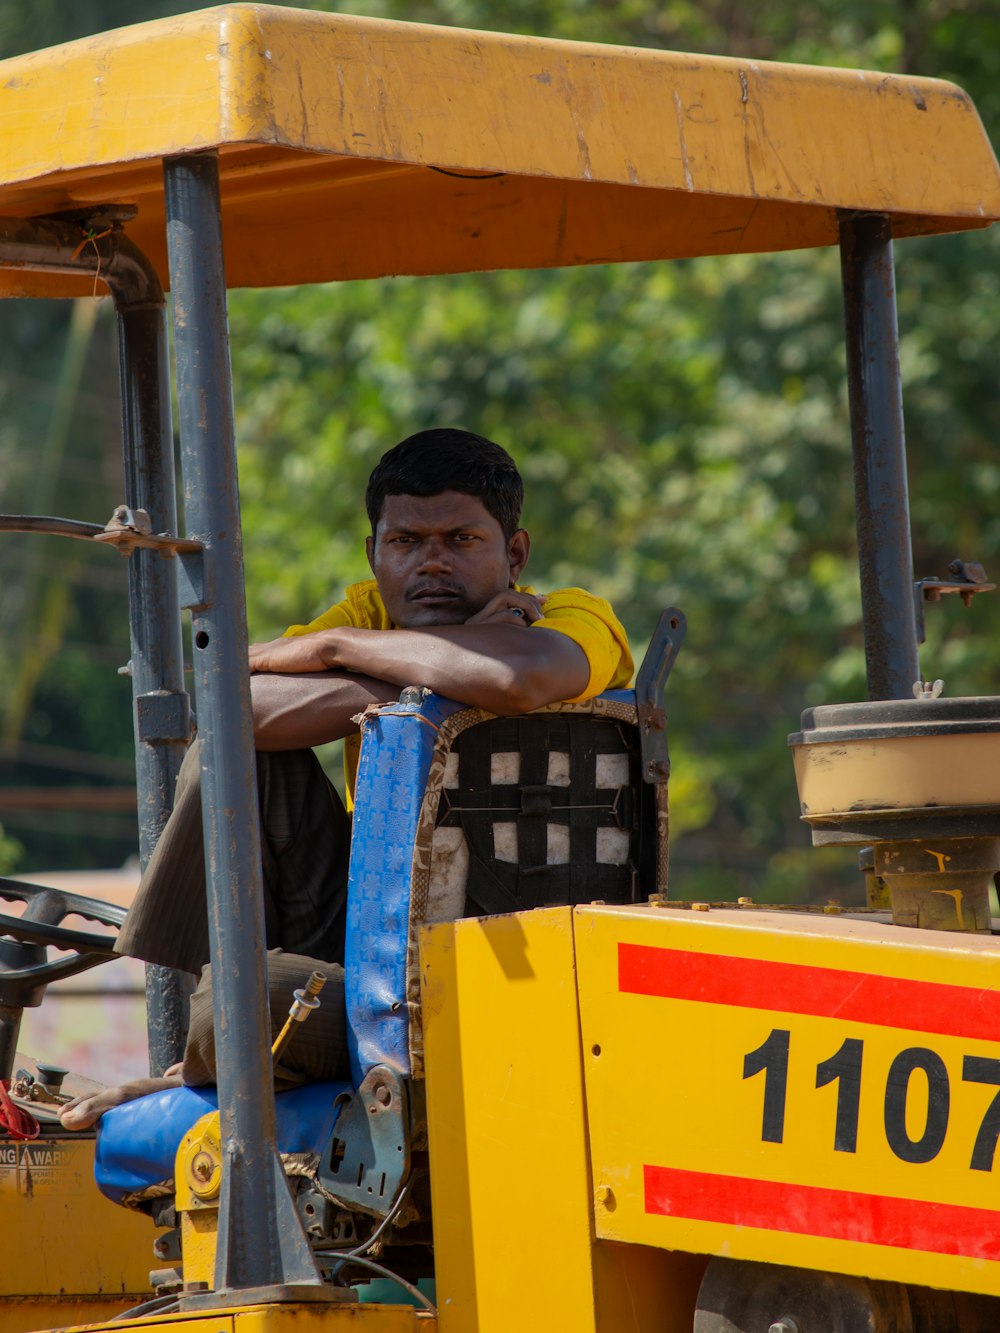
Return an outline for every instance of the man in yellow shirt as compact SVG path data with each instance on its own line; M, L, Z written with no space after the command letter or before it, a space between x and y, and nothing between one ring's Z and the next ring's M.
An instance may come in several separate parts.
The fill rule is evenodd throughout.
M368 689L381 700L397 697L397 687L419 683L444 696L506 716L526 712L548 703L586 698L629 683L633 668L625 632L607 602L579 589L566 589L542 598L517 582L528 560L531 539L519 525L524 486L512 460L499 446L462 430L430 430L411 437L385 455L370 478L365 501L373 532L365 544L374 579L349 587L345 598L308 624L291 626L280 639L250 647L251 670L262 674L253 683L255 733L260 750L292 749L324 743L357 731L352 721ZM555 632L524 635L525 628Z
M291 991L317 962L331 965L322 1010L291 1050L300 1073L312 1078L337 1076L343 1039L342 964L350 821L310 747L347 737L348 788L356 767L358 716L369 704L394 701L406 685L421 685L451 699L502 715L517 715L553 702L579 700L628 684L633 670L625 632L607 602L577 588L540 596L518 582L528 560L531 539L519 525L524 486L511 457L496 444L463 430L437 429L413 435L383 456L370 477L365 498L372 531L365 544L374 579L349 587L345 598L308 624L291 626L280 639L250 646L255 735L259 761L266 931L269 959L272 1016L282 1023ZM179 777L176 804L118 942L119 951L197 974L208 959L197 754L193 746ZM206 973L192 1000L192 1027L180 1074L188 1084L213 1081L210 981ZM64 1124L81 1129L114 1103L150 1090L147 1079L67 1108Z

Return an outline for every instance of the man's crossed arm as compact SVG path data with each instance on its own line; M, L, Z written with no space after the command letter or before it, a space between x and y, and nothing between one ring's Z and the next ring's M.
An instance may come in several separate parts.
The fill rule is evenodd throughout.
M256 745L263 750L303 748L342 738L357 729L352 719L369 704L393 701L405 685L423 685L448 698L502 715L514 715L581 694L588 684L591 670L584 650L564 634L553 631L526 632L540 613L532 608L519 617L505 595L503 608L491 603L468 624L384 631L344 627L252 645L250 652Z

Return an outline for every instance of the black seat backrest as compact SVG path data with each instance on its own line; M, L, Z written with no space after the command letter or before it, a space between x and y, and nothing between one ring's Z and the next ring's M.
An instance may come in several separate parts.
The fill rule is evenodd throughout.
M639 738L636 726L623 719L585 714L554 712L511 718L493 718L471 727L456 737L444 777L438 809L435 845L456 842L445 831L460 830L467 847L465 915L497 914L539 907L595 901L627 903L646 896L656 888L656 806L653 786L642 783Z

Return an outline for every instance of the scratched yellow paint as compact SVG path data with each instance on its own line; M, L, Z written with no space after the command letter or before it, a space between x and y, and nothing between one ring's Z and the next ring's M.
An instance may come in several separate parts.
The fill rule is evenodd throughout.
M596 1333L591 1250L590 1195L583 1113L583 1093L570 909L555 910L449 923L423 930L421 944L429 1129L438 1303L447 1333L497 1333L508 1328L513 1306L531 1319L525 1329L573 1329L575 1333ZM547 1264L529 1261L541 1248L560 1257L556 1282Z
M915 1226L931 1228L938 1208L975 1209L997 1222L983 1234L1000 1230L996 1182L1000 1159L989 1170L971 1169L972 1155L984 1117L1000 1086L965 1080L966 1058L991 1061L1000 1080L1000 1030L974 1038L879 1024L861 1019L790 1012L779 1004L754 1008L727 1003L620 992L617 953L622 942L717 957L720 977L727 958L760 960L763 977L773 965L788 963L918 981L933 981L990 992L1000 986L1000 951L993 940L974 939L956 951L952 937L831 918L796 918L793 914L683 913L668 910L587 908L577 910L577 957L597 1235L610 1239L838 1271L953 1289L1000 1294L1000 1263L982 1256L909 1248L903 1229L879 1245L781 1225L794 1215L806 1189L916 1202ZM661 1168L690 1182L694 1206L671 1217L648 1210L645 1167ZM821 1066L842 1051L846 1040L859 1072L855 1142L837 1144L838 1112L853 1099L838 1077L821 1078ZM698 1214L706 1199L754 1199L770 1182L786 1187L770 1216L736 1223ZM765 1118L766 1059L759 1054L776 1032L787 1045L787 1082L779 1126ZM941 1144L926 1161L902 1160L927 1131L931 1079L948 1086ZM898 1072L909 1057L919 1066L908 1078ZM838 1201L827 1202L836 1231Z
M234 1311L231 1333L348 1333L352 1329L362 1333L436 1333L438 1321L431 1315L411 1307L398 1305L342 1304L328 1305L322 1303L285 1306L277 1304L254 1307L244 1312ZM214 1326L208 1326L205 1333L215 1333Z
M65 1136L26 1143L7 1140L0 1144L0 1333L14 1333L46 1326L96 1322L150 1297L149 1269L160 1266L151 1249L158 1232L148 1217L114 1205L99 1194L93 1180L94 1141L91 1136Z
M426 1047L426 1081L438 1304L442 1333L507 1333L513 1316L523 1333L689 1333L703 1263L693 1257L594 1240L571 908L553 908L505 916L444 923L426 928L421 935L422 989Z
M366 1333L435 1333L437 1322L433 1316L408 1306L313 1302L289 1303L227 1307L223 1303L215 1310L129 1320L128 1327L136 1333L152 1329L160 1333L346 1333L350 1330L362 1330ZM85 1326L95 1332L114 1333L122 1327L116 1323L105 1325L94 1323Z
M41 214L111 202L139 206L129 232L165 274L161 160L167 155L219 149L230 285L264 285L380 275L574 264L824 245L835 241L837 207L892 212L897 235L978 227L1000 216L1000 173L973 106L955 86L934 80L565 42L239 4L149 23L0 63L0 216ZM91 286L51 275L7 273L0 294L82 292Z

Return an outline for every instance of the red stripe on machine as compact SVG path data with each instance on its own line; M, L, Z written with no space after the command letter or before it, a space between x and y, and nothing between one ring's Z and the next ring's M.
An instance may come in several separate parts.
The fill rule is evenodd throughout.
M1000 1212L985 1209L724 1175L645 1165L645 1213L678 1218L863 1243L993 1261L1000 1259Z
M1000 991L897 978L831 968L625 943L618 943L619 990L624 993L833 1018L881 1026L983 1040L1000 1040Z

